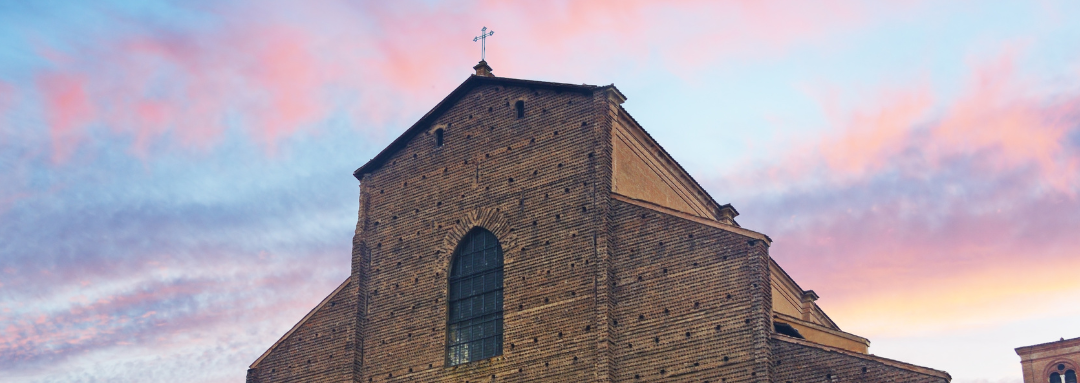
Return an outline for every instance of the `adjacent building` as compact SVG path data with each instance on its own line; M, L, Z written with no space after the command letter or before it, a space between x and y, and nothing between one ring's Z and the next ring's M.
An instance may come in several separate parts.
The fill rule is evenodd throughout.
M1025 383L1077 383L1077 374L1080 370L1080 338L1066 339L1062 338L1058 341L1016 348L1016 353L1020 356L1024 380Z

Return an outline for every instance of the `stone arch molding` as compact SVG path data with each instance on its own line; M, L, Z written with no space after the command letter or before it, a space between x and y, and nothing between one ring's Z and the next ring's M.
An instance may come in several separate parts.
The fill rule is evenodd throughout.
M476 227L482 227L495 235L503 249L504 264L511 264L518 249L517 236L512 232L510 223L498 208L493 209L487 208L477 208L466 213L450 228L436 251L441 262L441 273L448 276L451 258L457 246L469 231Z
M1055 359L1052 363L1048 364L1045 368L1041 377L1037 378L1036 381L1045 381L1045 379L1049 377L1052 372L1058 372L1064 376L1065 371L1072 370L1076 372L1080 377L1080 369L1074 361L1066 359ZM1065 367L1064 370L1060 371L1057 370L1057 366L1062 363Z

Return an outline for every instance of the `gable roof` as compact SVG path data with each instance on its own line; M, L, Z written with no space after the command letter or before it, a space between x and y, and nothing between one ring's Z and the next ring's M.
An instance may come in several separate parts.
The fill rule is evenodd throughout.
M435 120L452 107L463 97L476 87L487 85L497 85L547 89L592 94L593 92L610 90L615 93L615 97L624 101L628 98L612 84L603 86L549 82L502 77L471 75L469 77L410 127L370 160L352 173L356 179L362 180L363 175L374 171L383 165L393 154L402 149L417 135L427 130ZM632 121L633 127L642 132L647 139L660 150L663 156L675 165L678 173L690 181L690 187L702 193L705 199L718 209L730 208L737 217L738 211L730 204L720 205L680 164L619 104L618 110Z
M362 179L363 174L370 173L382 166L391 155L400 150L413 138L420 133L425 131L434 121L474 88L484 85L499 85L525 87L575 92L590 94L597 90L610 88L618 92L613 85L601 86L580 84L582 85L538 81L500 77L494 77L472 75L467 79L408 129L374 157L352 173L358 180Z

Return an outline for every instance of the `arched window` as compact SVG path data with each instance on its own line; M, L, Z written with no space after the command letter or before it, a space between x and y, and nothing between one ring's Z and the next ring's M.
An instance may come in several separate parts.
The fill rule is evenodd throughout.
M1067 370L1065 374L1065 383L1077 383L1077 376L1075 371L1073 370Z
M1049 382L1052 383L1062 383L1061 380L1061 376L1056 372L1054 372L1050 374L1049 378Z
M447 347L447 364L452 366L488 358L502 354L503 329L503 256L501 247L495 236L489 231L478 227L469 232L459 244L452 258L449 275L448 300Z

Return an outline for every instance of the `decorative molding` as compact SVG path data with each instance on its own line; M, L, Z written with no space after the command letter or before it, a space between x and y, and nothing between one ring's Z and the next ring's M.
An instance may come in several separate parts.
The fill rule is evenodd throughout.
M685 202L697 211L689 213L712 219L717 219L719 204L713 200L711 196L671 157L625 109L620 106L613 137L623 141L670 186L676 191ZM646 152L645 156L641 156L641 151Z
M1076 338L1066 339L1028 346L1019 347L1015 349L1015 352L1022 357L1026 354L1032 354L1036 352L1059 349L1059 348L1080 346L1080 337Z
M1080 369L1075 362L1058 356L1054 361L1046 366L1041 377L1036 377L1036 380L1041 379L1045 381L1048 379L1051 373L1057 372L1064 377L1066 371L1073 370L1076 374L1080 375ZM1066 365L1063 370L1059 371L1055 367L1060 364Z
M772 340L786 342L837 353L857 358L880 363L892 367L923 374L943 378L947 381L951 381L951 375L944 371L927 368L906 363L869 354L863 354L828 346L822 345L808 341L777 334L773 334Z
M655 204L651 202L636 199L613 192L611 197L616 200L648 209L680 218L690 220L701 224L737 234L754 239L763 241L767 246L771 246L771 239L764 234L739 227L727 225L714 220L708 219Z
M793 294L795 290L801 290L780 266L770 256L770 273L771 281L781 297L779 298L785 301L791 306L799 309L800 313L804 313L802 302L796 298ZM777 298L774 294L774 303Z
M516 234L511 232L512 226L498 208L476 208L467 212L450 227L436 251L444 274L449 272L450 261L457 246L469 231L476 227L481 227L493 233L498 240L503 252L505 264L512 263L513 256L518 250L518 242Z
M614 139L619 140L670 188L694 211L686 212L706 218L715 219L715 213L709 208L709 204L693 194L696 193L705 193L705 191L689 185L684 178L690 177L679 170L673 168L674 160L658 153L663 153L658 145L643 135L641 127L637 126L623 114L619 112L618 121L614 130Z
M852 341L864 344L868 347L870 346L870 340L866 338L839 330L834 329L815 323L781 313L774 313L773 316L781 322L784 323L792 323L800 325L838 337Z

